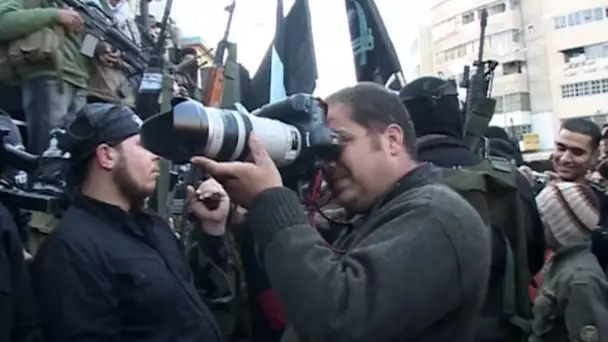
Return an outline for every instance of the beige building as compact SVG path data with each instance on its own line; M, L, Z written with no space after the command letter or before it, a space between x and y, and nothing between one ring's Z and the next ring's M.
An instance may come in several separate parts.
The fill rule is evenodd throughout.
M505 127L520 140L524 137L538 137L539 146L527 145L528 150L550 149L561 120L570 117L589 117L599 124L608 123L608 33L608 0L547 1L499 0L432 0L430 7L430 34L426 43L417 42L420 58L432 53L432 74L440 73L460 79L464 65L470 65L477 58L480 32L480 9L487 9L489 14L484 53L484 58L496 60L499 64L496 70L492 94L497 101L496 113L491 124Z
M423 76L432 75L436 74L434 68L433 57L432 32L430 26L425 25L418 28L415 38L408 52L408 62L404 72L406 80L409 80Z

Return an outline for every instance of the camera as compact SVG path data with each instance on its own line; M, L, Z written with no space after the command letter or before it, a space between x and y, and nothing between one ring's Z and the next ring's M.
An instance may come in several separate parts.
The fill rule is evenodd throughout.
M192 156L201 155L219 161L245 161L249 155L248 140L250 134L254 132L282 174L284 184L296 190L302 181L312 179L316 170L323 167L327 162L338 159L341 152L341 139L338 133L326 126L327 105L321 100L308 94L294 94L284 100L264 106L250 113L236 103L236 109L223 109L207 107L193 99L179 98L173 100L171 111L154 116L144 121L141 131L141 138L143 146L152 152L177 164L186 164Z

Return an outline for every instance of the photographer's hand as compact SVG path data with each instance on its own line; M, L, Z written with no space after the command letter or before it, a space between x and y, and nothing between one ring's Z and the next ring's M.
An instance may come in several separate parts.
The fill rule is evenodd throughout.
M258 140L252 134L249 139L249 146L251 154L252 162L217 162L204 157L196 157L192 158L191 162L200 166L209 173L214 178L223 185L230 198L245 208L249 208L251 202L254 198L265 190L283 186L281 176L273 161Z

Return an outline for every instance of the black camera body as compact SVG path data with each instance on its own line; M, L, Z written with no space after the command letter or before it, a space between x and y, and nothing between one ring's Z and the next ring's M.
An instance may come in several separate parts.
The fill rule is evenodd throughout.
M195 100L183 98L174 99L171 112L157 115L148 119L143 123L141 135L143 146L156 154L177 164L187 163L192 156L201 155L220 161L246 161L249 153L247 141L251 133L255 134L279 169L285 185L295 190L301 188L300 184L311 180L317 170L328 162L339 158L342 144L339 134L326 126L327 105L321 100L309 94L295 94L283 100L264 106L250 113L237 103L234 110L206 107Z
M303 141L303 148L294 163L278 168L287 187L293 188L294 184L301 180L310 180L313 175L314 170L323 167L325 163L339 158L341 151L341 139L338 133L328 128L326 124L327 110L327 105L319 99L306 94L296 94L283 101L267 105L259 109L257 116L275 120L293 126L298 130Z

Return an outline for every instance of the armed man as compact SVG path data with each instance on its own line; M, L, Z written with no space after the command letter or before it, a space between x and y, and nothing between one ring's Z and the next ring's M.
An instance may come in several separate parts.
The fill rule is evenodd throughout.
M328 97L327 126L337 131L343 139L339 159L327 165L327 180L337 201L353 216L353 222L342 236L330 247L310 223L295 192L283 186L281 175L265 149L255 137L248 139L252 162L217 162L197 156L193 160L220 182L234 201L247 209L250 228L257 242L257 249L273 287L285 308L289 324L282 341L367 341L371 342L406 341L472 341L477 313L481 306L489 272L490 250L489 234L479 215L460 196L440 183L433 166L417 162L415 134L408 114L396 95L377 84L363 83L342 90Z
M527 327L512 326L509 322L510 317L502 319L507 311L511 311L510 315L517 314L522 321L529 318L529 301L527 297L527 290L532 275L539 271L544 263L545 246L543 228L530 186L526 180L508 160L495 158L484 159L470 150L464 141L464 122L460 111L457 90L452 83L435 77L420 77L407 85L400 91L400 97L410 113L418 139L418 152L420 160L430 162L444 169L444 182L454 188L476 208L480 214L492 228L493 236L493 254L488 297L482 311L477 341L507 341L515 336L523 336ZM507 256L513 252L516 263L516 269L506 271ZM507 285L516 287L515 293L504 294L505 282L517 282ZM503 307L502 300L507 295L514 308ZM521 208L514 213L515 208Z
M48 146L50 131L64 124L68 113L74 113L86 104L86 91L88 76L85 59L79 52L82 40L81 30L84 23L80 15L73 10L43 6L43 2L39 0L0 0L0 44L7 44L7 55L0 57L9 59L16 72L16 79L8 81L21 84L23 95L23 107L28 130L27 139L27 147L30 152L41 155Z
M96 48L95 58L89 61L90 75L88 86L88 102L104 102L124 105L134 109L135 106L135 97L136 85L130 77L129 72L125 63L121 56L121 52L106 42L101 41ZM96 4L112 16L116 22L118 27L123 34L137 46L141 46L141 35L129 6L128 1L124 0L88 0L88 2Z
M195 97L195 91L197 87L199 65L197 61L197 54L196 49L189 47L179 49L178 56L178 68L182 69L175 74L175 80L177 88L176 95L182 97Z
M72 168L70 178L74 186L75 198L56 229L46 239L34 260L32 271L44 334L47 342L92 340L97 341L222 341L221 333L213 316L206 305L201 301L193 283L193 277L186 263L182 244L173 233L166 220L144 209L142 204L154 192L158 171L159 158L141 146L139 133L141 121L135 113L127 107L108 104L95 103L86 105L68 127ZM210 235L207 246L220 249L224 226L220 223L228 208L228 196L223 196L219 211L223 216L200 219L202 205L192 202L191 206L198 228ZM223 252L206 251L215 264L221 268ZM196 199L191 188L190 200ZM206 192L208 188L201 188L198 192Z

